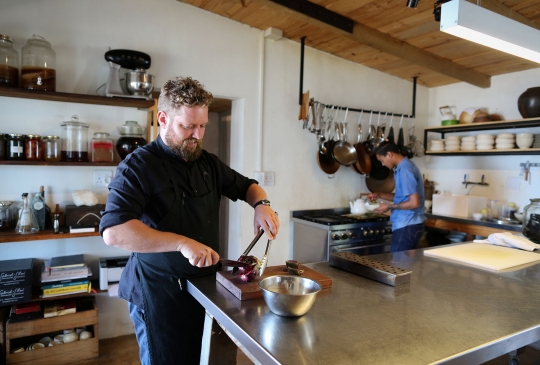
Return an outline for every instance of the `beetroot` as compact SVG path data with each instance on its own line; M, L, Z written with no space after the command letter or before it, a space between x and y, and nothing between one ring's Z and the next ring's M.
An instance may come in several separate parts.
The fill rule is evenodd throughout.
M250 282L254 281L259 274L261 267L261 262L254 256L242 256L237 260L248 264L250 266L244 267L238 267L238 271L240 279L244 282Z

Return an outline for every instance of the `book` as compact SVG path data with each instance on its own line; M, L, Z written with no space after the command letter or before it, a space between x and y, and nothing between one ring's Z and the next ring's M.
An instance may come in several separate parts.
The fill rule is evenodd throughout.
M20 303L13 306L15 311L15 314L20 314L29 313L33 312L40 311L40 303L38 302L28 302L26 303Z
M73 268L59 269L54 270L50 269L50 260L45 260L43 263L43 269L41 275L41 283L50 282L64 280L86 278L92 275L91 269L87 266L77 267Z
M50 269L52 270L68 268L83 267L85 266L84 257L83 253L82 254L74 255L57 257L53 257L50 262Z
M47 283L47 285L42 285L42 289L45 290L55 288L66 288L83 285L87 285L89 284L89 280L68 280L67 282L63 282Z
M76 304L75 299L71 298L66 299L44 302L44 308L43 317L46 318L64 315L69 314L76 313Z
M41 308L37 311L19 314L16 314L15 304L11 308L9 318L8 316L8 321L11 323L15 323L30 320L38 319L43 318L43 314L41 310Z
M92 291L91 287L91 283L90 281L87 285L75 286L70 287L66 288L57 288L47 289L47 292L43 291L42 298L48 298L52 297L65 295L85 293L89 293Z

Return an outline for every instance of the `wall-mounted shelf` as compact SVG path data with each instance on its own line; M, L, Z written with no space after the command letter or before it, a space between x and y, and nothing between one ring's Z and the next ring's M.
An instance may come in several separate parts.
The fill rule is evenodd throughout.
M74 233L54 233L52 229L47 229L40 231L36 233L26 234L17 234L14 229L7 231L0 231L0 243L17 242L23 242L41 240L61 239L100 236L100 235L96 228L96 232Z
M4 160L0 160L0 165L6 165L29 166L92 166L96 167L103 166L118 166L119 162L61 162L63 161L58 162L36 161L28 161Z
M58 92L48 92L44 91L9 88L4 88L0 87L0 96L51 101L64 102L111 106L147 109L154 105L154 100L137 99L133 98L112 97L108 97L93 95L78 94Z
M529 118L531 119L510 120L493 122L479 123L453 125L449 126L431 127L425 128L424 133L424 145L426 148L425 155L444 156L469 156L492 155L533 155L540 154L540 148L518 149L520 148L508 149L477 150L467 151L460 150L458 151L440 151L435 152L429 151L428 140L428 133L439 133L442 140L446 133L455 133L475 131L481 131L502 130L524 128L540 127L540 118Z

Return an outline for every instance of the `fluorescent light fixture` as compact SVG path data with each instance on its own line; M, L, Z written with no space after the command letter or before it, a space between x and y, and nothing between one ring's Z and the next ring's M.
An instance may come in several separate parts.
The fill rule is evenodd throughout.
M534 28L508 18L463 0L453 0L442 5L442 10L440 26L440 30L458 37L523 58L527 59L534 62L540 63L540 31Z

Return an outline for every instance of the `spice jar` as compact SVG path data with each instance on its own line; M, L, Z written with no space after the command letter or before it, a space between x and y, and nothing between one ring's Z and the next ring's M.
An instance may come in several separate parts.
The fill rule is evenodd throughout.
M24 140L24 136L20 134L5 134L6 140L6 149L5 160L25 160L24 145L25 145Z
M13 39L9 36L0 34L0 87L12 87L17 88L19 80L19 55L17 51L13 47Z
M40 135L35 135L31 134L26 136L25 145L25 152L26 160L33 161L39 161L43 160L43 147L41 137Z
M52 162L57 162L61 160L61 156L60 151L61 151L60 140L60 136L51 135L49 136L45 136L43 139L44 148L45 152L44 153L44 157L45 161Z
M31 89L49 91L56 91L56 55L49 42L42 37L34 34L32 38L28 39L26 44L22 49L21 87L24 89Z
M96 132L93 137L91 141L92 157L92 162L113 162L113 140L109 137L109 133L100 132Z
M16 224L14 215L13 210L13 201L0 201L0 230L9 230L14 229Z
M89 124L85 123L79 122L77 116L73 115L71 121L64 122L61 124L62 128L62 138L61 161L74 162L88 162L88 132Z
M116 144L116 149L121 158L124 159L127 155L131 153L137 148L146 144L146 140L143 138L143 130L141 126L135 121L126 121L125 124L116 128L121 136L118 140Z
M540 243L540 198L536 198L534 199L530 199L530 204L524 207L523 214L523 221L522 232L525 237L532 241L536 243Z

